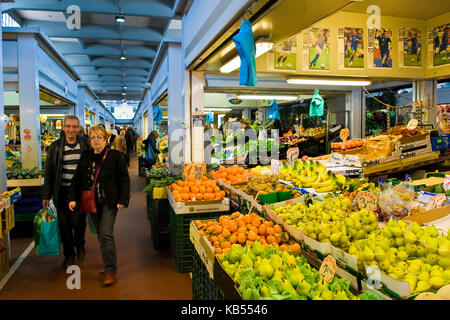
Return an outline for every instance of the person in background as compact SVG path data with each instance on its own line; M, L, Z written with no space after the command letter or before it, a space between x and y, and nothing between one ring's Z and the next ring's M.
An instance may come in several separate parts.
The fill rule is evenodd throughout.
M80 125L80 132L77 134L81 137L88 138L88 137L84 128Z
M127 155L127 147L125 137L125 131L123 130L121 130L119 135L118 135L114 141L113 145L113 149L116 150L117 150L123 153L125 158Z
M112 134L116 136L118 135L118 132L114 126L114 124L111 124L110 127Z
M256 142L257 136L256 138L256 133L250 126L250 120L245 118L242 118L240 122L241 124L242 129L244 129L244 146L248 141L249 143L249 152L246 158L245 163L249 165L251 160L253 162L257 155L256 153L256 149L251 149L250 151L250 141L255 141L256 144Z
M68 196L72 178L78 166L81 154L90 150L89 143L87 139L79 135L80 129L79 119L73 115L69 115L64 118L62 128L63 136L51 144L47 152L47 159L45 165L45 173L43 189L43 207L48 208L50 199L53 199L57 212L60 234L63 246L64 260L63 267L66 268L74 263L75 253L75 248L79 260L83 260L85 256L85 250L84 246L85 242L86 216L78 211L71 212L68 207Z
M133 132L133 152L136 152L137 143L136 145L137 140L139 137L139 135L137 131L137 128L134 128L132 134Z
M130 127L126 129L125 136L127 147L127 162L128 168L130 165L130 159L133 148L133 144L134 140L133 137L132 130Z
M90 189L93 183L95 174L98 170L98 179L94 187L96 207L98 212L91 215L98 237L103 260L104 268L101 272L104 276L103 285L110 285L115 282L117 269L117 260L114 236L114 226L118 210L128 206L130 198L130 180L125 160L121 152L107 148L107 142L108 136L106 131L101 125L91 127L88 132L92 149L84 152L81 156L80 163L73 178L69 193L69 209L74 212L80 203L81 197L81 191Z
M156 159L158 155L160 152L159 148L157 146L157 138L159 137L159 133L156 131L152 131L148 136L143 142L145 146L145 150L147 153L147 148L150 143L150 145L155 155L155 159L154 163L146 165L148 169L152 169L150 168L156 163Z

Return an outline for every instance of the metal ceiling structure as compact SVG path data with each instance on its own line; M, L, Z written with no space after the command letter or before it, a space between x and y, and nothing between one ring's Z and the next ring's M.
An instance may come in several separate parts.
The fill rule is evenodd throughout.
M53 43L56 48L64 57L101 100L141 100L145 89L148 85L149 76L157 58L164 45L165 41L181 40L181 31L180 10L189 1L170 0L14 0L14 3L7 3L3 5L3 12L9 14L23 27L38 27ZM80 28L71 30L66 22L74 16L73 5L78 6L80 14ZM125 16L125 22L120 23L115 20L118 15Z

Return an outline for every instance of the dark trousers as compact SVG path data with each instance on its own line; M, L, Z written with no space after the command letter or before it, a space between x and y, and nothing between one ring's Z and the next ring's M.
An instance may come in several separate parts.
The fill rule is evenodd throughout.
M115 244L114 237L114 225L118 209L116 208L111 208L105 203L103 204L97 203L98 214L90 214L95 227L97 233L102 255L104 267L104 273L116 273L117 269L117 261Z
M61 239L62 240L64 256L67 257L76 257L75 248L80 248L84 246L85 242L86 218L86 214L82 214L78 211L71 212L68 207L67 195L67 191L64 187L60 194L60 199L57 207L57 211L58 221Z

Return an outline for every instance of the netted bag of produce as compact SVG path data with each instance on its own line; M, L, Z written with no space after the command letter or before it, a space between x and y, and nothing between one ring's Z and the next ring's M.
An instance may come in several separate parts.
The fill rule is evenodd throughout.
M381 212L385 221L389 220L390 217L394 217L397 219L401 219L409 215L411 211L411 208L416 204L415 200L414 202L415 194L414 190L409 187L407 183L402 183L395 186L387 183L382 185L382 191L379 196L379 205L381 209Z

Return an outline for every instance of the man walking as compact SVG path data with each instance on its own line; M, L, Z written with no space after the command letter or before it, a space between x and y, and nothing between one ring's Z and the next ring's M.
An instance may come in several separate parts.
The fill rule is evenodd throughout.
M45 178L43 188L43 205L46 209L49 204L49 200L53 198L57 211L60 233L63 245L63 249L65 258L62 266L65 268L73 264L75 256L75 249L76 247L78 260L83 260L85 256L84 243L85 245L86 214L81 214L78 210L73 212L68 209L68 190L70 186L72 178L77 168L82 152L90 149L89 143L87 139L78 135L80 128L79 119L73 115L69 115L64 118L62 131L64 132L64 136L53 142L50 146L47 152L47 158L45 166Z
M127 147L126 161L129 168L130 164L130 159L133 148L134 139L131 127L128 127L126 130L125 134L125 138L127 146Z

